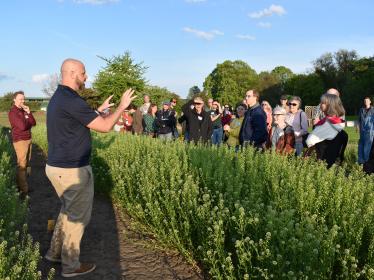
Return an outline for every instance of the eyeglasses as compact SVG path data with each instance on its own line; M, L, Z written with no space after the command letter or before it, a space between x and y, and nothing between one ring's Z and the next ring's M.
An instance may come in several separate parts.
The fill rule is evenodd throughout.
M298 106L298 104L296 103L288 103L289 106Z

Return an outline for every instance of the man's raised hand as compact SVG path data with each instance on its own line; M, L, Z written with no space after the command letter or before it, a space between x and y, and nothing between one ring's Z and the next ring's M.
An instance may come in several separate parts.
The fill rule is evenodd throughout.
M121 99L120 105L119 105L122 110L125 110L131 103L136 97L137 96L133 96L135 90L134 90L130 88L125 91L122 96Z

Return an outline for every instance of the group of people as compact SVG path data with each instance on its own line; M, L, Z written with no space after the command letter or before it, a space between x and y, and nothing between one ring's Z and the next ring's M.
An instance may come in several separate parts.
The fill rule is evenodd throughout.
M61 65L61 81L50 101L47 110L48 157L45 172L61 201L61 208L45 259L52 262L62 263L62 277L72 277L90 273L96 268L96 264L80 262L80 245L84 230L90 221L94 194L94 184L92 170L90 165L91 147L91 130L99 132L110 132L114 128L119 131L130 131L135 134L143 134L168 140L178 137L177 123L183 124L185 140L189 142L209 142L219 145L225 137L228 146L237 150L249 144L259 150L269 149L284 155L296 154L298 156L307 155L314 149L319 159L326 161L329 167L338 160L343 160L348 137L345 131L345 111L337 90L331 89L321 96L320 103L313 120L314 128L309 134L307 115L301 109L301 99L296 96L290 98L282 96L279 104L273 110L268 102L259 100L259 93L253 89L247 91L243 102L236 106L235 112L231 112L228 105L221 107L217 101L209 100L207 107L202 97L195 97L182 106L182 114L178 118L175 111L176 99L163 102L162 109L158 110L157 105L150 102L149 96L144 96L144 104L138 108L130 104L136 97L133 90L129 89L124 92L117 108L109 114L106 113L112 105L110 96L96 110L92 109L77 92L84 87L87 77L84 64L77 59L66 59ZM14 96L14 104L9 114L12 131L13 144L17 155L17 182L21 193L27 194L28 190L26 175L28 154L30 153L31 129L36 123L30 109L24 104L24 92L17 92ZM374 126L374 111L369 97L364 99L365 106L360 110L359 123L360 134L359 151L359 162L365 165L367 170L373 172L374 150L373 146Z
M179 134L178 134L176 118L177 114L175 108L177 101L175 98L162 102L162 107L159 111L156 103L151 103L149 95L145 95L143 105L138 108L133 103L124 111L115 125L114 130L118 132L129 132L138 135L142 134L163 139L170 140L178 138Z
M244 99L233 111L229 105L221 106L218 101L209 98L207 106L201 97L195 97L182 106L182 114L178 118L175 110L176 100L164 101L161 110L157 110L157 105L150 102L149 96L144 96L144 104L137 110L133 110L135 118L139 118L137 123L142 125L141 129L136 129L135 122L124 130L139 134L144 134L168 140L178 138L179 134L177 129L178 123L183 127L184 140L188 142L202 142L217 145L224 143L237 150L244 146L251 145L261 150L270 149L278 153L286 155L309 156L315 151L317 158L327 162L327 166L331 167L334 163L343 161L345 149L348 142L348 134L344 131L345 123L345 112L338 90L331 88L321 96L320 103L314 111L312 120L313 130L309 133L308 117L302 109L302 101L300 97L296 96L289 97L285 95L281 96L278 104L273 109L269 102L264 99L261 103L259 93L255 90L247 91ZM358 163L364 165L364 171L369 170L374 134L374 110L369 97L364 97L364 105L360 110L357 126L360 132L360 139L358 149Z

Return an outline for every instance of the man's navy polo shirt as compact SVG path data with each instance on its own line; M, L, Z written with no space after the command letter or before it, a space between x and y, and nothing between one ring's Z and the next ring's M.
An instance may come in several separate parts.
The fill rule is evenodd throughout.
M48 105L47 112L47 127L48 149L48 157L47 164L51 166L65 168L75 168L89 165L91 149L91 137L90 130L87 126L90 122L94 120L98 115L74 90L67 86L59 85Z

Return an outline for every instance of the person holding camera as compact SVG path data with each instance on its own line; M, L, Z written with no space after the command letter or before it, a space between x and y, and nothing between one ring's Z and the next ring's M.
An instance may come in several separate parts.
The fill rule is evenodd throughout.
M173 138L173 131L176 124L175 113L175 111L171 111L170 108L170 102L168 101L164 101L162 106L164 107L156 113L155 125L156 125L157 130L158 138L168 140L172 140Z
M185 121L188 125L187 129L188 137L187 141L196 143L200 141L207 143L211 139L213 127L212 129L212 121L209 112L204 111L204 100L200 97L196 97L182 106L183 116L178 121Z
M31 154L31 128L37 124L31 112L29 107L25 105L25 97L23 91L18 91L14 93L13 98L14 104L8 114L10 125L11 123L11 133L13 145L16 153L17 159L17 171L16 175L17 185L19 190L22 195L26 195L29 191L27 180L27 168L28 164Z

